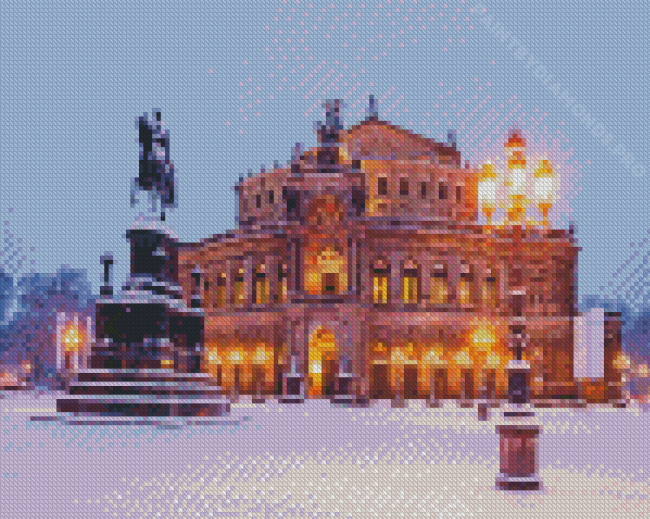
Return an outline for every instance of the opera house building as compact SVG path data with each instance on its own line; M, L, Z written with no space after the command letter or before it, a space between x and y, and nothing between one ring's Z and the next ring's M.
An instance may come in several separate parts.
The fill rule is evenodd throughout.
M294 402L307 398L330 398L335 401L365 402L376 399L427 399L434 404L445 398L470 403L479 399L497 401L508 397L507 367L510 361L526 361L530 367L528 387L531 400L576 399L580 389L574 377L574 326L577 318L575 285L579 250L572 229L553 228L546 220L528 223L523 208L513 203L503 224L479 223L479 190L486 168L473 169L463 161L453 138L442 144L379 120L374 113L349 129L341 126L336 101L329 103L326 123L318 128L318 146L304 151L297 145L290 164L241 179L235 188L239 198L238 229L194 243L177 243L178 280L187 308L200 309L204 317L202 369L231 397L243 394ZM600 399L620 399L620 373L614 369L614 359L621 349L620 314L606 313L604 325L605 370ZM525 139L512 132L504 150L511 170L525 166Z

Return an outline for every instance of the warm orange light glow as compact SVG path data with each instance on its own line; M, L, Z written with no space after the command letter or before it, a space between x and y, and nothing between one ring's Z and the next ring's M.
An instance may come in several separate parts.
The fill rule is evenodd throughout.
M83 335L80 329L74 325L70 325L66 327L62 336L62 341L66 352L76 352L80 350L82 346L83 342Z
M472 336L473 344L479 351L486 352L491 351L492 347L496 344L496 336L494 331L492 327L486 326L480 326Z

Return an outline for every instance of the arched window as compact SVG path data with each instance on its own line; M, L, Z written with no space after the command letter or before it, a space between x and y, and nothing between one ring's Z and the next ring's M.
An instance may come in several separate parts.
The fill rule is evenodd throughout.
M474 290L474 275L471 268L468 263L463 260L461 263L461 270L459 288L458 292L459 304L466 305L473 304L475 299Z
M467 305L472 303L472 287L473 283L471 274L465 273L466 274L461 274L459 290L459 299L461 304Z
M440 263L433 266L431 278L431 289L430 300L433 305L449 304L449 299L448 269L446 265Z
M493 309L498 307L498 300L499 296L498 287L498 281L497 272L493 269L489 269L487 273L483 287L483 298L485 306Z

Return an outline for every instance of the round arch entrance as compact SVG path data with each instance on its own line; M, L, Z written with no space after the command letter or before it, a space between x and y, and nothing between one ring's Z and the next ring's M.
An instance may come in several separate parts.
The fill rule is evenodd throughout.
M338 371L338 351L335 334L330 330L322 326L318 326L311 335L308 348L308 362L309 384L308 393L310 398L329 397L334 396L335 386L335 378Z

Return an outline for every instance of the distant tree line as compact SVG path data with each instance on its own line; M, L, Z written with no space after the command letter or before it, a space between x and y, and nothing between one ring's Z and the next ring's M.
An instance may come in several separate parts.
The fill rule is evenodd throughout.
M64 266L52 275L39 273L22 276L14 286L12 275L0 271L0 314L4 324L0 325L0 364L7 368L22 366L26 361L31 365L33 384L49 389L57 389L61 387L61 380L57 371L56 329L58 312L77 313L84 322L87 315L93 316L96 297L92 293L91 285L88 281L85 271L74 270ZM7 315L14 305L15 309L11 315Z

